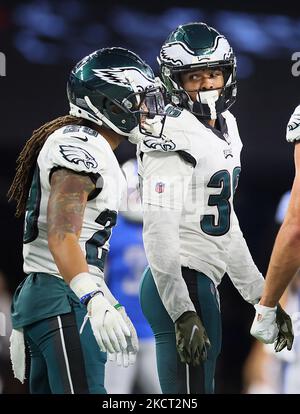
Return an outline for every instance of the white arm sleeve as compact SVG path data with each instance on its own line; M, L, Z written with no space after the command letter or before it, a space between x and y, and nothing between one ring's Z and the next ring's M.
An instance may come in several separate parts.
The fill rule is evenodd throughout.
M245 300L252 304L258 303L263 291L264 279L254 262L245 240L241 231L237 217L233 210L233 219L231 233L230 251L229 252L230 262L227 268L227 273L234 285Z
M193 167L182 160L177 153L170 153L166 154L155 152L143 155L143 190L144 224L143 235L146 254L160 297L167 311L174 322L186 311L196 311L190 298L186 284L182 276L180 258L179 224L181 217L181 210L183 206L189 182L193 172Z

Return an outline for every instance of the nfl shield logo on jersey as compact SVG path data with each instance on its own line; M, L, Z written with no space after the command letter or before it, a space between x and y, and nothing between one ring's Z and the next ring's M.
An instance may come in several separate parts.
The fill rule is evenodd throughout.
M163 193L165 188L165 184L162 182L158 182L157 184L156 182L155 191L158 193Z

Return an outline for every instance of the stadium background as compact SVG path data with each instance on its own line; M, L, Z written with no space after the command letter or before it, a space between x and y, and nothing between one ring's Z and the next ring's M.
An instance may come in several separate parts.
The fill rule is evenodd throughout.
M226 35L236 53L238 61L238 99L232 110L237 119L244 146L242 157L242 173L236 199L236 207L242 229L255 261L262 272L266 270L273 242L277 229L274 222L275 209L281 196L291 185L293 174L293 147L285 142L285 127L292 110L300 100L300 64L298 76L292 75L293 53L300 52L300 14L286 3L215 1L210 3L203 1L154 1L146 2L109 0L110 2L69 0L30 0L26 2L0 2L0 51L6 55L6 76L0 76L0 149L1 165L0 188L0 268L6 276L11 293L22 278L22 220L14 219L14 206L7 203L6 194L14 172L16 158L26 139L30 137L32 130L49 120L66 113L68 108L65 92L66 78L74 63L93 50L109 46L121 46L134 50L151 65L157 74L158 68L156 57L160 46L170 31L180 24L195 21L204 21ZM249 330L253 315L252 307L244 302L226 277L220 288L223 319L223 346L217 372L216 384L218 393L242 393L242 366L251 345ZM118 161L123 162L134 155L134 147L126 143L117 150ZM5 392L13 392L14 388L7 387Z

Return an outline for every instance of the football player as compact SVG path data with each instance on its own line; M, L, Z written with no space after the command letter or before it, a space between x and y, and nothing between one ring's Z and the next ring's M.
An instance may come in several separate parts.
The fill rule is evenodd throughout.
M299 144L300 138L300 105L298 105L291 116L287 126L286 137L287 141L295 144L294 155L295 171L296 171L286 215L277 236L273 249L266 277L266 282L263 294L259 304L256 305L256 314L251 329L251 334L258 339L265 343L271 343L277 338L278 329L275 322L278 306L278 302L288 285L292 280L296 272L300 266L299 250L300 246L299 236L300 232L300 194L299 190L300 176L300 148ZM293 341L293 334L278 339L278 346L282 347L286 346L291 349ZM286 330L289 331L292 329L291 325L287 323Z
M144 244L150 268L145 272L141 287L141 303L143 311L155 334L159 377L163 393L213 393L216 361L221 348L221 323L219 297L217 287L226 272L245 300L252 304L258 303L262 292L264 279L254 263L242 233L234 210L233 201L241 169L240 156L242 146L235 118L229 111L236 99L236 60L232 49L226 38L213 28L203 23L193 23L180 26L170 34L161 49L159 60L161 76L172 104L166 108L167 116L162 138L146 137L138 149L139 171L142 178L142 190L144 209ZM151 127L154 132L160 124L159 120L152 119Z
M56 119L36 129L19 156L16 174L8 195L17 202L16 216L25 215L24 240L23 250L25 278L15 292L12 310L13 333L11 339L11 355L15 376L23 382L25 370L24 336L30 350L30 392L48 394L105 393L104 382L104 365L106 361L106 351L120 354L125 366L134 361L138 346L136 332L124 309L111 294L103 279L103 271L112 228L115 224L122 190L127 185L113 151L130 132L132 141L139 137L145 121L163 99L150 67L132 52L122 48L106 48L94 52L79 62L71 72L67 86L70 114Z

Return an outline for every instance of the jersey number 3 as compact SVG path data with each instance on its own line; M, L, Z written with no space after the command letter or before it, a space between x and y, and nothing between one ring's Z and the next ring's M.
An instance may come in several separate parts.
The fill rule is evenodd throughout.
M200 222L201 229L205 233L212 236L221 236L227 233L230 227L230 221L231 205L229 200L232 194L234 194L238 184L239 175L241 170L241 167L235 167L233 171L232 180L232 186L231 183L231 178L230 173L226 170L221 170L215 173L211 178L207 186L210 188L220 188L221 192L218 194L210 195L208 199L208 206L216 206L218 210L218 219L216 224L215 222L215 215L209 214L203 216Z

